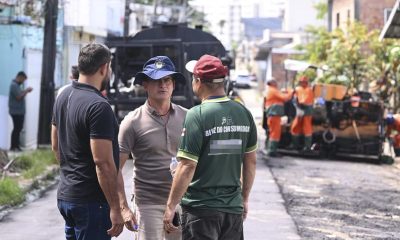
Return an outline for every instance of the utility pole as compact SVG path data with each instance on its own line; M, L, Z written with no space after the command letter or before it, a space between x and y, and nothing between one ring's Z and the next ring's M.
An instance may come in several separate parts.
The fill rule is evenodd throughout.
M45 4L45 15L44 36L42 60L41 86L40 97L39 119L38 140L38 144L50 144L50 134L51 120L54 101L54 75L56 55L56 33L58 9L58 0L47 0Z
M123 35L124 37L128 37L129 35L129 30L130 14L132 13L132 9L131 11L130 6L131 0L125 0L125 4L124 21L124 28Z

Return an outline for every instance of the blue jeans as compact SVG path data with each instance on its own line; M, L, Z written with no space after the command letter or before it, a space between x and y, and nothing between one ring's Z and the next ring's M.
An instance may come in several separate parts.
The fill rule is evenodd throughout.
M107 234L107 230L111 228L111 221L109 216L110 212L109 207L107 203L75 203L67 202L62 200L58 200L58 208L65 221L65 232L67 240L109 240L112 238Z

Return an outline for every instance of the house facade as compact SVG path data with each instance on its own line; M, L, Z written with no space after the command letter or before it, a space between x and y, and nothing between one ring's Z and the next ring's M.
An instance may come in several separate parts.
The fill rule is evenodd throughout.
M337 28L341 28L345 29L348 21L349 22L359 21L367 26L368 30L381 29L384 25L389 17L391 10L395 4L396 0L334 0L328 0L328 24L329 30L333 30Z

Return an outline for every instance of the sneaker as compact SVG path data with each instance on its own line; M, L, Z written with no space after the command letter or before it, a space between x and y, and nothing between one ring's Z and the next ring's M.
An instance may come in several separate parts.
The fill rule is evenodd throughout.
M299 146L293 145L295 144L291 144L286 148L289 150L293 150L300 151L302 148Z
M304 154L308 154L312 153L312 150L309 148L307 147L303 147L305 148L301 149L301 153Z

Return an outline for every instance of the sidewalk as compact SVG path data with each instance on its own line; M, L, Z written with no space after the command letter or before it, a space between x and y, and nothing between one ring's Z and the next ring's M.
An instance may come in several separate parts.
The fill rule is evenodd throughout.
M244 223L244 239L249 240L288 240L301 239L297 233L296 227L291 217L286 211L283 200L278 187L269 169L265 163L266 160L262 159L262 152L258 153L256 177L250 196L249 211L248 219Z
M269 168L267 167L266 163L267 159L264 159L264 155L261 151L264 149L265 137L265 131L261 128L262 112L260 101L262 101L262 97L258 94L256 89L247 90L253 93L240 94L245 102L247 107L251 112L258 127L258 140L259 146L257 156L256 178L250 195L249 212L248 218L244 223L244 238L247 240L288 240L301 239L297 232L297 229L291 216L287 213L282 196Z

